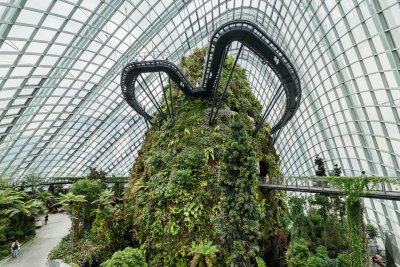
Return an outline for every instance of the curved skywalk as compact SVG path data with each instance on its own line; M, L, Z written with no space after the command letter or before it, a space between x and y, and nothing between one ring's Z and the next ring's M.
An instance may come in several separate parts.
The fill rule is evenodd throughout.
M135 1L109 0L57 0L20 0L6 1L2 0L0 7L0 177L19 179L31 174L47 177L78 176L85 174L90 166L100 167L110 175L125 176L135 158L147 128L145 121L128 107L119 92L120 72L126 63L137 60L166 59L178 65L180 58L209 43L210 36L223 23L236 19L250 20L260 26L285 52L299 75L302 86L302 95L299 110L291 121L284 127L275 144L282 161L282 170L286 176L301 176L314 175L313 157L318 154L325 159L329 170L336 163L341 166L345 176L358 176L363 169L368 176L400 177L400 116L400 3L396 0L352 0L348 1L294 0L249 0L213 1L191 0L172 1L141 0ZM279 82L269 66L247 49L243 50L238 63L245 68L255 94L265 108ZM400 245L399 208L397 202L365 200L368 220L379 225L381 230L394 232ZM281 118L285 102L282 98L267 120L272 124ZM158 80L146 75L150 88L160 88ZM240 47L234 42L231 52L234 57ZM154 107L147 102L149 110Z
M141 102L135 94L141 88L143 92L148 85L145 80L143 80L142 74L149 74L158 73L160 80L161 91L163 95L166 105L168 103L164 89L163 79L161 73L165 73L168 77L168 82L170 85L172 81L187 95L207 97L212 98L213 102L210 118L210 123L218 111L218 107L213 113L216 104L216 91L218 91L221 70L231 45L235 41L240 42L240 46L239 51L232 68L234 69L243 47L247 47L258 56L261 60L265 61L280 81L279 87L274 89L274 95L271 101L267 105L266 112L262 115L262 119L258 122L254 135L262 125L265 119L283 93L286 100L283 115L277 122L276 125L271 125L271 133L273 134L280 131L289 120L293 117L299 106L301 99L301 87L299 78L293 66L285 54L273 40L268 36L256 25L250 21L240 20L234 20L224 24L215 31L211 38L205 62L201 87L194 87L176 65L166 60L160 60L144 61L128 63L124 68L121 75L121 86L123 95L125 99L132 108L150 122L152 117L144 108L142 102L147 103L143 98ZM155 106L162 116L166 116L157 102L156 104L154 93L150 91L145 93L150 100ZM219 101L222 102L230 79L229 77L227 84L223 85L225 88ZM169 104L172 108L172 98ZM142 78L142 82L139 81L139 77ZM233 70L230 70L231 75Z

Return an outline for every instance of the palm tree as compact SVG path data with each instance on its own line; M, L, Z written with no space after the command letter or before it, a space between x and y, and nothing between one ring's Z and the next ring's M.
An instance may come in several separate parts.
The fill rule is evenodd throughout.
M113 210L114 196L114 195L113 191L106 189L101 192L99 199L96 200L91 203L97 205L97 207L96 214L99 215L105 216L110 214Z
M36 216L43 213L45 209L43 202L39 200L35 199L31 199L26 201L28 195L24 192L11 189L8 189L0 191L0 217L6 218L12 221L13 228L12 233L15 235L23 235L34 230L33 222ZM2 232L6 231L6 228L2 227Z
M45 191L38 191L36 194L35 198L39 199L40 200L45 204L47 208L49 208L54 204L54 200L55 198L53 194L47 190L43 190Z
M25 192L21 191L14 190L10 189L0 190L0 211L6 212L5 211L5 209L7 209L18 203L23 202L23 201L26 197L27 196Z
M31 187L31 193L34 194L36 193L41 186L43 179L37 176L33 175L30 175L26 177L25 178L23 181L23 185Z
M80 238L80 217L79 210L80 212L79 205L82 203L86 202L85 196L83 195L76 195L71 192L66 193L68 194L64 194L60 193L60 195L59 202L54 205L62 205L71 215L72 226L71 229L71 242L72 246L75 246L78 242Z
M22 202L17 202L14 206L8 209L6 213L10 218L18 215L21 214L29 219L34 219L37 215L42 214L44 213L45 209L44 204L42 201L35 199L31 199L25 202L21 201Z

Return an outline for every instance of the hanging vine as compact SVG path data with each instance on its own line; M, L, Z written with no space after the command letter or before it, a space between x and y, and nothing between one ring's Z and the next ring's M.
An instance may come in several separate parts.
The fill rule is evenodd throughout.
M349 242L351 250L350 265L352 267L369 267L369 262L367 250L367 241L365 231L365 224L363 218L363 209L364 209L361 198L368 192L374 190L379 183L399 183L400 179L394 179L375 177L327 177L323 179L329 181L332 185L341 189L346 201L347 222L349 231Z

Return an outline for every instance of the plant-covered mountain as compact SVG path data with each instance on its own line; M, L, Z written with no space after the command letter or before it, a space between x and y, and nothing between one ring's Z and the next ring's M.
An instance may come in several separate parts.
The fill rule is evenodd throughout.
M201 263L219 266L253 266L262 259L270 266L275 266L285 244L284 219L286 208L283 192L261 192L259 188L259 179L268 173L270 177L279 177L280 173L277 156L271 142L268 125L264 125L255 138L250 136L261 114L261 105L253 94L243 69L236 66L229 84L227 93L214 124L210 126L208 122L212 103L209 98L196 98L185 95L174 86L172 92L174 120L162 120L156 114L153 126L147 133L141 149L130 174L129 186L126 193L127 204L132 208L133 240L145 253L149 266L196 266ZM201 80L205 54L204 50L197 50L191 55L182 59L181 68L193 84ZM234 61L229 55L225 62L220 81L220 93L225 85ZM167 107L163 102L164 112Z

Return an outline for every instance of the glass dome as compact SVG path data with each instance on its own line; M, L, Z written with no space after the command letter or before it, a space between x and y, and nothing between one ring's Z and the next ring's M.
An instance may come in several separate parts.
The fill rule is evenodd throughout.
M212 34L223 23L235 19L244 19L256 23L285 51L300 77L302 88L301 104L295 116L282 130L275 143L282 162L282 171L287 176L301 176L314 175L315 169L313 158L318 154L325 159L328 169L339 163L345 176L359 176L363 170L367 176L400 177L400 4L397 0L337 1L307 0L242 0L220 1L187 0L173 1L140 0L136 1L108 0L93 0L89 1L67 0L52 1L48 0L0 0L0 174L2 178L21 179L30 174L46 177L82 176L92 165L100 168L110 175L124 176L128 174L149 125L127 105L121 94L120 77L123 66L128 62L137 60L166 59L178 65L182 56L192 53L194 49L207 45ZM269 67L246 48L240 55L239 64L245 68L255 94L266 107L279 83L275 75L264 75L270 72ZM397 202L365 200L368 220L395 234L400 245L400 214ZM266 120L272 124L279 118L285 104L282 98L280 103ZM149 86L159 93L159 79L147 75ZM237 53L239 46L235 44L230 48L233 55ZM155 109L149 101L147 109Z

